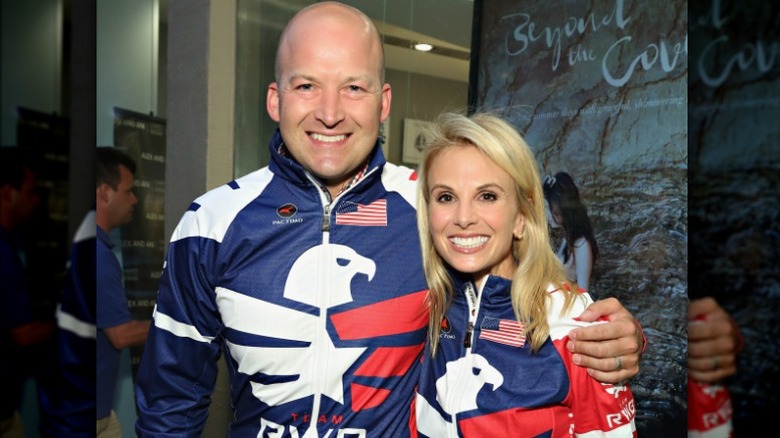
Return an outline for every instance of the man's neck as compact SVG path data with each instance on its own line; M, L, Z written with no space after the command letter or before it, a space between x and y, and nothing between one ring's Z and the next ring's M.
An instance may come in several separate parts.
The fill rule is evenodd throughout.
M108 226L108 225L104 219L103 219L98 215L96 219L96 225L107 234L111 231L112 227Z

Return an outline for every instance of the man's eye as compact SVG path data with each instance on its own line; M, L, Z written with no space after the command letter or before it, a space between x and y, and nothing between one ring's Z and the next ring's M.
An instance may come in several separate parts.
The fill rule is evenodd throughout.
M359 86L355 85L350 85L349 84L348 89L350 92L359 92L363 90L363 88Z
M306 91L310 90L314 87L312 86L314 85L306 83L308 84L302 84L297 86L296 89L304 91Z

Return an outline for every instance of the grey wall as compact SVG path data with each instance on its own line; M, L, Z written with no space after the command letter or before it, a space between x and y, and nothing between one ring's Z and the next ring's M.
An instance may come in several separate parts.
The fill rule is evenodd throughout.
M404 131L404 118L431 121L440 113L444 111L465 111L468 97L468 83L393 70L387 70L386 75L386 81L392 85L392 97L390 121L390 130L388 138L389 154L388 161L396 163L402 163L402 154ZM413 167L416 163L404 163Z
M0 138L2 146L16 145L16 110L19 106L47 113L65 114L61 105L63 36L63 0L40 0L36 2L3 0L0 4L0 28L2 45L0 49L0 62L2 66L2 74L0 78Z

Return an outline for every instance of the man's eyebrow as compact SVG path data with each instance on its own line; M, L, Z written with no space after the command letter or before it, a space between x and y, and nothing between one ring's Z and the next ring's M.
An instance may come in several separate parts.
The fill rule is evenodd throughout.
M304 74L300 74L294 73L289 76L289 81L287 82L291 82L295 80L314 81L315 81L314 77Z

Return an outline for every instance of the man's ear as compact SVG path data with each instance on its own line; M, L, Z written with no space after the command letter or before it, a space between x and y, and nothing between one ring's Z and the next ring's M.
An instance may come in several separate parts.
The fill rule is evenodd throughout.
M389 84L385 83L383 86L381 94L381 106L380 119L382 123L390 116L390 112L392 96L391 88Z
M277 83L273 81L268 87L266 99L266 108L269 115L272 120L277 123L280 121L280 115L279 110L280 104L279 100L280 100L279 92Z
M102 183L97 187L96 192L96 201L99 203L104 203L108 202L109 198L109 196L108 192L109 188L108 184L104 183Z

